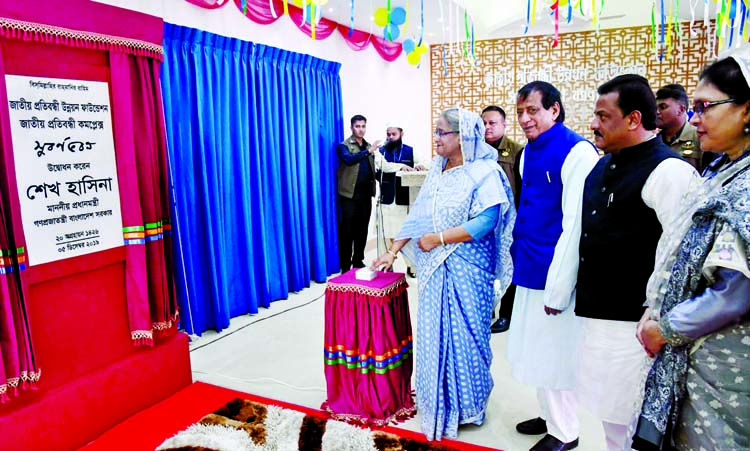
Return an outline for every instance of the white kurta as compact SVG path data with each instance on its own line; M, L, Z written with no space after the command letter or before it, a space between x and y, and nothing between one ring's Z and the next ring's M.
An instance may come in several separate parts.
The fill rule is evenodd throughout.
M642 371L646 371L651 362L635 337L637 322L618 321L584 318L584 332L579 354L580 358L576 392L579 403L601 420L624 425L629 424L640 410L641 405L637 405L643 385ZM670 158L660 163L649 176L641 192L642 199L646 205L654 210L663 228L670 227L679 214L681 201L692 179L699 175L690 164L680 159Z
M382 216L377 211L376 221L372 223L376 234L379 238L391 238L395 237L399 231L402 224L408 213L408 206L395 205L395 201L393 205L380 205ZM379 151L374 151L374 156L375 170L385 173L395 173L409 167L401 163L389 162L385 158ZM383 242L378 242L378 254L384 253L388 246ZM377 233L378 222L382 223L384 233L382 237ZM392 209L386 207L402 207Z
M513 377L523 383L546 389L569 390L574 388L580 332L580 319L574 315L574 296L578 267L578 244L581 227L582 198L585 179L599 159L589 142L580 142L572 148L562 167L561 176L563 185L562 198L562 233L557 243L544 290L535 290L517 286L508 338L508 358L511 364ZM564 312L558 315L545 315L544 305ZM520 170L523 175L524 159L522 154Z

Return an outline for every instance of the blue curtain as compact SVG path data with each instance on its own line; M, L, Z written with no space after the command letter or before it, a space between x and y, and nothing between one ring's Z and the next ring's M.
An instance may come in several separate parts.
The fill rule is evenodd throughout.
M165 23L162 83L173 186L176 265L175 273L182 325L189 334L227 327L231 317L256 311L309 285L311 280L321 282L338 270L337 240L336 157L334 146L343 140L340 64L267 46Z

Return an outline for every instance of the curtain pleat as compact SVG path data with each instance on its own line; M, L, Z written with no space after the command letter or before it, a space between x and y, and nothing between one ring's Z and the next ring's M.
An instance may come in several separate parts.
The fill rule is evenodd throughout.
M253 312L308 286L312 280L321 282L338 270L335 174L338 163L333 148L343 139L340 64L293 52L165 23L165 58L162 77L168 143L174 188L175 245L177 289L182 315L182 325L190 334L228 327L230 317Z
M126 258L125 262L126 296L131 337L136 345L153 346L155 336L172 330L177 317L177 308L173 280L169 187L163 114L159 84L160 66L156 60L111 51L109 55L112 81L111 86L118 172Z
M35 358L27 307L29 290L26 272L26 263L25 240L21 221L19 200L16 195L13 151L8 108L0 108L0 402L4 403L19 393L19 389L35 388L41 374ZM2 50L0 46L0 91L0 105L8 105Z

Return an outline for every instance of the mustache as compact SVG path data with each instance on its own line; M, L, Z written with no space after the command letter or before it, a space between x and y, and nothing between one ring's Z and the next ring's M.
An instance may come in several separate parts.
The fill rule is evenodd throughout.
M603 137L603 135L598 131L594 131L593 134L598 137Z

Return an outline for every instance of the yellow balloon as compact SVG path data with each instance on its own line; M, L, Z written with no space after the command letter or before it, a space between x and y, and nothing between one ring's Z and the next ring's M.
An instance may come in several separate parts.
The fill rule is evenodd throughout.
M420 55L427 53L429 50L429 48L425 42L423 42L416 48L414 53L418 53Z
M407 56L407 61L412 65L417 65L419 64L421 59L421 55L417 52L416 51L409 53Z
M374 14L374 24L380 27L384 27L388 24L389 18L387 9L381 7L376 10Z
M301 0L293 0L293 3L298 7L302 8L303 6L303 1Z

